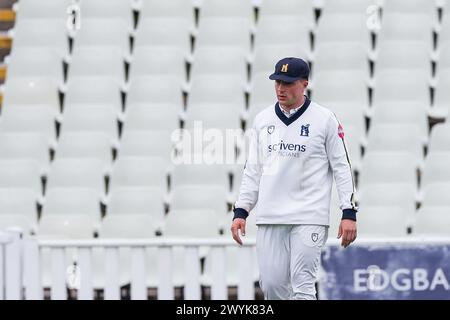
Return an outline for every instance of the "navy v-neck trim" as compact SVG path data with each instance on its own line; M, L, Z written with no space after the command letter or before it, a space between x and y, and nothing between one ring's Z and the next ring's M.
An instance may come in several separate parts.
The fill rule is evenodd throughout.
M291 117L287 117L281 110L278 101L275 105L275 112L279 119L287 126L289 125L298 119L308 108L311 102L311 100L306 97L305 96L305 101L301 108L295 113Z

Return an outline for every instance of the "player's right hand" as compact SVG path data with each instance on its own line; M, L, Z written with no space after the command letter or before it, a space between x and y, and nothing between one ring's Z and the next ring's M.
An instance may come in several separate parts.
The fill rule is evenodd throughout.
M231 228L232 236L235 241L239 244L242 245L242 241L239 235L239 229L240 231L242 236L245 236L245 232L246 220L241 218L236 218L235 220L234 218Z

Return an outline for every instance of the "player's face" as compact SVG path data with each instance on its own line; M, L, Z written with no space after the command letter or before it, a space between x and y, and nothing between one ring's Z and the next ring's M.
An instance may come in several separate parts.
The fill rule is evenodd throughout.
M301 102L306 88L308 84L308 80L298 80L294 82L290 83L281 81L276 79L275 84L275 89L278 101L282 105L286 107L294 107L298 106Z

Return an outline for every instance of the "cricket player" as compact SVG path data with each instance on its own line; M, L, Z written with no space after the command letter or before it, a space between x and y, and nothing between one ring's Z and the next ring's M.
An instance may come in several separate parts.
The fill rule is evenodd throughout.
M239 233L245 235L246 218L257 203L256 223L258 227L257 238L257 253L260 272L260 284L266 299L316 299L315 285L320 259L321 249L327 240L328 232L331 193L334 176L343 214L338 233L342 246L346 247L356 239L356 208L353 201L355 191L351 167L344 139L344 130L333 113L305 96L310 70L307 62L298 58L289 57L281 60L276 64L274 73L268 78L275 81L275 90L278 102L261 111L254 119L248 155L241 184L239 196L234 205L234 216L231 228L233 239L242 245Z

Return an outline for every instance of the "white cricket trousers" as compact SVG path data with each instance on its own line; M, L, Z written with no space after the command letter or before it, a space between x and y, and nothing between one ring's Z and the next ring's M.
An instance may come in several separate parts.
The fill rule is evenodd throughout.
M256 244L258 261L260 273L260 285L266 299L271 300L275 300L279 299L312 300L316 299L316 293L315 284L320 261L320 256L321 250L327 239L328 235L328 227L321 225L258 225L257 238Z

